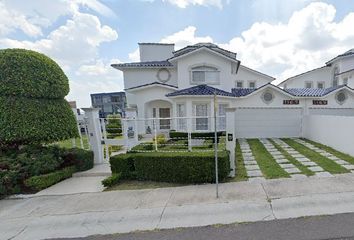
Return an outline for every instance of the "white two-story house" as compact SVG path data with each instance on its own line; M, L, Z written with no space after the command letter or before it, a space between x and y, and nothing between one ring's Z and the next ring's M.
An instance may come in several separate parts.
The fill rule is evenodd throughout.
M315 113L319 108L321 113L332 114L331 109L347 109L350 114L353 107L354 95L350 88L337 87L329 89L325 88L319 91L309 91L303 88L295 89L283 89L271 84L274 78L263 73L254 70L242 65L236 54L209 43L200 43L174 51L174 44L148 43L139 43L140 62L112 64L112 67L123 71L125 89L128 107L136 109L139 122L138 130L141 134L150 133L153 125L157 125L158 131L209 131L213 130L214 100L215 95L218 120L217 125L218 130L225 130L225 108L230 107L236 108L236 129L238 137L256 137L299 136L301 132L301 126L302 116L310 111Z
M325 88L336 87L340 85L346 85L354 89L354 49L345 52L326 62L324 66L311 70L289 78L280 83L279 86L283 88L318 88L322 89Z

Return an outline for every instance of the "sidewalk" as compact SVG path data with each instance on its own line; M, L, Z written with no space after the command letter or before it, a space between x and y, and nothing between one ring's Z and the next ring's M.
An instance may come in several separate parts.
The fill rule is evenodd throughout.
M224 224L236 222L247 222L300 217L304 216L332 214L337 213L354 212L354 174L345 174L328 178L288 179L266 181L257 183L253 182L226 183L220 185L220 199L215 199L215 185L203 185L144 190L103 192L99 193L86 193L58 196L36 196L28 199L8 200L0 200L0 239L39 239L59 237L80 237L97 234L121 233L139 230L148 230L181 227L202 226L214 224Z

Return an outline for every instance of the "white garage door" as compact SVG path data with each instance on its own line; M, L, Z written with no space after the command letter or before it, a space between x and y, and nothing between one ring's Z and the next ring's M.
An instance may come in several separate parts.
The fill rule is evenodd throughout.
M302 113L302 108L238 108L236 111L236 137L241 138L259 138L282 137L299 137L301 133Z

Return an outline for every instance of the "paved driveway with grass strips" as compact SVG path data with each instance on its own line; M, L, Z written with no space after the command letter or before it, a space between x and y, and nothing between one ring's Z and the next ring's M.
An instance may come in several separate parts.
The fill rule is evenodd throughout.
M238 164L240 171L244 168L246 172L244 179L248 179L248 181L263 181L267 179L288 178L301 179L309 177L314 178L333 177L334 174L338 174L354 172L354 157L347 155L329 147L306 139L292 138L281 139L274 138L270 139L239 139L239 149L242 153L237 155L242 160L238 160Z

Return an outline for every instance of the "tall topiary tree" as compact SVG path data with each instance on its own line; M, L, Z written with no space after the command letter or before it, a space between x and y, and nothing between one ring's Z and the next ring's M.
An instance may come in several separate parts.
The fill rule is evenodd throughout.
M0 51L0 145L15 146L26 144L48 143L62 140L74 137L78 135L75 117L68 103L64 98L69 93L69 86L68 79L58 64L48 57L37 52L23 49L5 49Z

